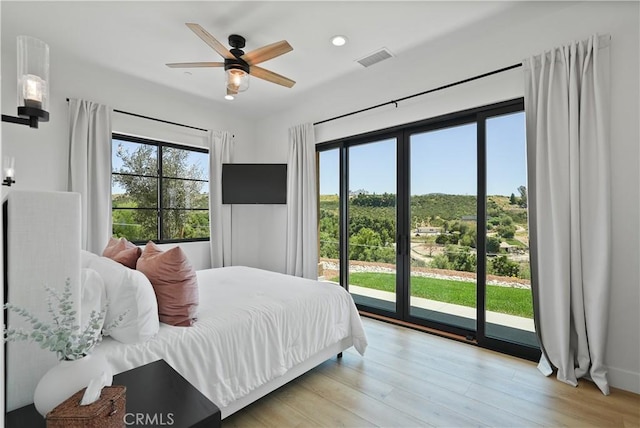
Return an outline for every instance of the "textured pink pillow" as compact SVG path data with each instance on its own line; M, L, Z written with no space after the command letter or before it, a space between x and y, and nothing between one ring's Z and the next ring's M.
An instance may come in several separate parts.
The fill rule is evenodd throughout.
M117 238L111 237L107 245L104 250L102 255L109 258L130 268L135 270L137 261L141 254L141 249L124 238Z
M147 276L155 290L158 306L159 318L161 322L176 326L191 326L195 320L199 301L197 277L195 272L182 249L178 246L165 251L161 250L157 245L150 241L146 245L137 263L136 268Z

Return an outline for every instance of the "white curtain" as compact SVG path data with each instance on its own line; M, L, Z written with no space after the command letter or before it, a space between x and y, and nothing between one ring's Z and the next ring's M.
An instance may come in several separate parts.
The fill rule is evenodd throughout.
M210 240L211 250L211 266L214 268L231 265L231 205L222 205L222 165L225 163L231 163L232 159L234 142L233 135L225 131L209 131L207 135L209 151L209 170L210 174L209 183Z
M313 124L302 124L289 129L289 146L287 192L287 236L286 259L286 273L292 275L313 279L317 279L318 254L317 227L317 197L315 143Z
M111 120L112 111L110 107L89 101L77 99L69 99L69 162L68 191L81 193L81 211L82 215L81 236L81 248L97 254L101 254L111 234Z
M538 368L548 376L557 368L557 379L576 386L578 377L590 377L605 395L609 393L605 357L609 302L611 218L609 146L609 47L610 37L595 35L586 40L563 46L524 61L525 79L525 102L527 137L528 190L532 283L536 329L544 353Z

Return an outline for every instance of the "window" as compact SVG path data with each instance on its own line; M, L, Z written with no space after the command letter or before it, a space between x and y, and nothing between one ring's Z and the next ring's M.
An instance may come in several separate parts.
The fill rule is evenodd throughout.
M175 242L205 240L209 240L209 155L206 149L188 147L164 142L116 134L112 135L112 232L114 236L126 238L135 243L144 243L150 240L158 242Z
M486 347L537 360L540 354L535 333L530 286L526 181L524 102L521 98L317 145L319 180L319 276L324 280L339 283L348 289L359 309L370 313L459 335Z

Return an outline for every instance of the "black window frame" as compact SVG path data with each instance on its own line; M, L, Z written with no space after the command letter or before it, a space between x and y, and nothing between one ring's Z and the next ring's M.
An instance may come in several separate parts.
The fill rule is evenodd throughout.
M210 241L211 236L198 238L178 239L165 239L163 236L163 211L178 208L164 208L163 203L163 180L167 179L202 182L209 183L212 176L209 173L209 180L195 179L179 177L165 177L163 173L162 162L162 148L170 148L195 152L210 154L208 149L203 147L197 147L142 137L134 136L113 132L111 140L112 145L111 150L113 154L113 144L114 140L118 140L140 144L155 146L157 150L156 154L157 158L157 171L155 176L130 174L125 174L114 172L112 164L111 171L111 180L113 184L113 175L126 175L153 178L157 180L157 193L158 191L157 207L145 208L123 208L111 207L112 211L117 210L145 209L149 210L153 209L156 210L158 220L157 222L156 239L150 239L154 243L161 244ZM180 209L187 211L207 211L209 214L209 224L211 224L211 214L209 208L190 208L188 209ZM145 244L149 239L139 240L129 240L133 243L137 245ZM209 198L212 196L209 192Z
M500 116L506 114L525 111L524 98L521 97L453 112L430 118L315 144L316 159L319 163L319 152L339 150L339 245L340 285L348 290L349 242L348 218L349 214L348 198L343 197L349 194L349 148L389 138L395 138L397 142L397 156L401 160L397 165L397 196L401 202L397 207L397 230L399 247L409 248L409 228L405 220L410 209L409 192L410 160L409 149L410 136L414 133L432 131L472 123L477 123L477 222L486 226L486 140L485 125L488 118ZM477 246L478 250L476 275L478 279L476 302L477 315L475 331L469 331L461 327L411 316L407 305L408 299L408 288L401 286L407 283L406 277L410 271L408 257L402 258L399 251L396 273L397 285L396 311L391 311L361 304L356 305L363 313L381 317L386 320L392 320L468 338L478 346L538 362L541 352L540 348L486 336L485 328L486 246L486 233L477 233ZM317 174L319 179L320 175L319 168ZM318 214L321 209L318 203Z

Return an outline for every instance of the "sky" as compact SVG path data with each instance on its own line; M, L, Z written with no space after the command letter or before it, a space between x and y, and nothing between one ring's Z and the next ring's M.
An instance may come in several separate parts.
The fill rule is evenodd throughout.
M476 124L465 125L412 135L410 141L411 195L435 193L475 195L477 190ZM524 113L520 112L487 119L487 194L492 195L519 195L518 187L526 184L525 130ZM396 193L396 147L395 140L391 139L349 148L349 190L354 191L363 189L371 193ZM339 184L339 173L338 150L320 152L320 194L338 194Z

